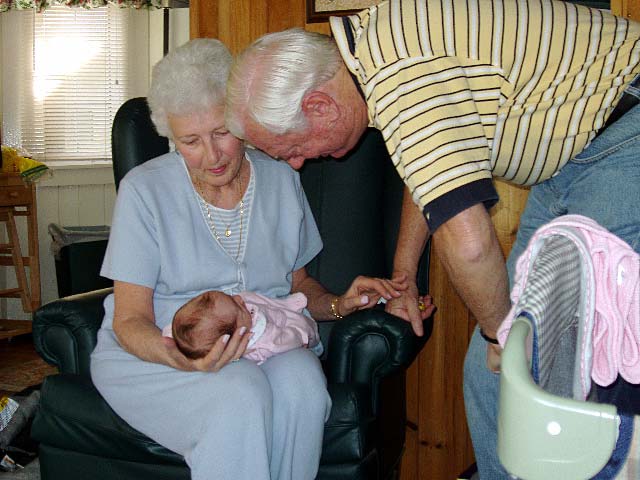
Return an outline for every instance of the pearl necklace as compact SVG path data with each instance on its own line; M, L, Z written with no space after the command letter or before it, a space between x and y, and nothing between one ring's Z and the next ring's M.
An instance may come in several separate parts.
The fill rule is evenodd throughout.
M208 225L219 245L224 249L224 248L220 240L221 238L216 228L212 213L209 207L209 204L205 197L201 182L198 180L198 188L200 195L200 200L205 210ZM235 260L238 260L242 243L244 208L244 198L241 198L239 205L239 218L240 222L239 233L238 248L235 256ZM231 228L230 230L231 223L225 227L224 236L227 238L231 237L232 233ZM240 178L238 176L238 192L241 192Z

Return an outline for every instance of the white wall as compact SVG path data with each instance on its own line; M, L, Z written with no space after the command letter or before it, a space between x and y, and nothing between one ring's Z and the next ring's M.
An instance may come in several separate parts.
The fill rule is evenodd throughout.
M169 50L186 43L189 39L189 8L178 8L169 10ZM163 20L164 14L163 10L155 10L150 12L149 24L150 40L149 63L151 68L163 57Z
M86 167L62 167L52 168L52 175L41 179L37 184L38 229L41 277L41 293L43 303L58 298L54 258L50 250L51 239L46 228L51 222L69 226L110 225L115 197L115 189L111 165L94 165ZM163 11L157 10L149 12L148 29L140 28L141 35L149 36L149 73L154 64L163 57ZM170 10L169 49L175 48L189 40L189 12L187 8ZM20 299L0 299L0 314L3 318L30 319L32 314L22 312ZM16 285L15 274L10 267L2 267L0 273L0 288L11 288ZM18 224L22 248L26 253L26 224L19 217ZM136 95L146 95L148 84L136 87ZM0 228L0 237L5 235L4 228ZM144 46L145 38L140 38L140 44ZM0 59L0 63L10 60Z

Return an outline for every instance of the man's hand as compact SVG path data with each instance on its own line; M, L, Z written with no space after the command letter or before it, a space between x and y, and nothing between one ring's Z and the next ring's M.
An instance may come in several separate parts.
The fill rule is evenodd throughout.
M432 303L431 297L427 295L423 297L419 295L416 282L408 282L408 286L399 297L387 301L385 311L410 322L414 331L417 336L424 336L423 321L434 313L435 307Z
M502 349L499 345L495 344L487 343L487 367L491 372L496 374L500 373L501 359Z

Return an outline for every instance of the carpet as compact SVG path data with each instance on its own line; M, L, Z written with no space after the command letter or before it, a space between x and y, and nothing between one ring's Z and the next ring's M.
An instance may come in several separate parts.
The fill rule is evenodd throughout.
M37 458L25 466L25 468L12 472L0 472L0 479L5 480L39 480L40 478L39 462Z
M0 367L0 391L7 392L6 394L13 396L13 394L24 395L28 395L33 389L38 389L43 380L46 376L54 374L58 372L57 368L46 363L41 358L21 362L17 368L15 365ZM25 465L24 469L17 470L13 472L0 472L0 480L40 480L39 460L36 458ZM28 426L24 429L12 444L29 451L37 452L37 446L33 444L28 433L30 429L30 421ZM16 455L15 459L17 462L18 458Z
M54 374L58 372L57 368L48 364L41 359L32 359L24 362L20 364L19 369L14 366L0 367L0 390L10 392L20 392L32 386L41 384L45 376Z

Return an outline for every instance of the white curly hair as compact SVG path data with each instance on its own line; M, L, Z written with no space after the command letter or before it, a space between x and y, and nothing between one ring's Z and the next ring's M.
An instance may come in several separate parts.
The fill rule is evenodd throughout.
M180 116L201 112L219 105L224 105L226 84L232 59L230 52L223 43L215 39L200 38L191 40L169 53L153 67L152 80L147 100L151 111L151 118L159 134L172 139L172 134L168 124L168 114Z

